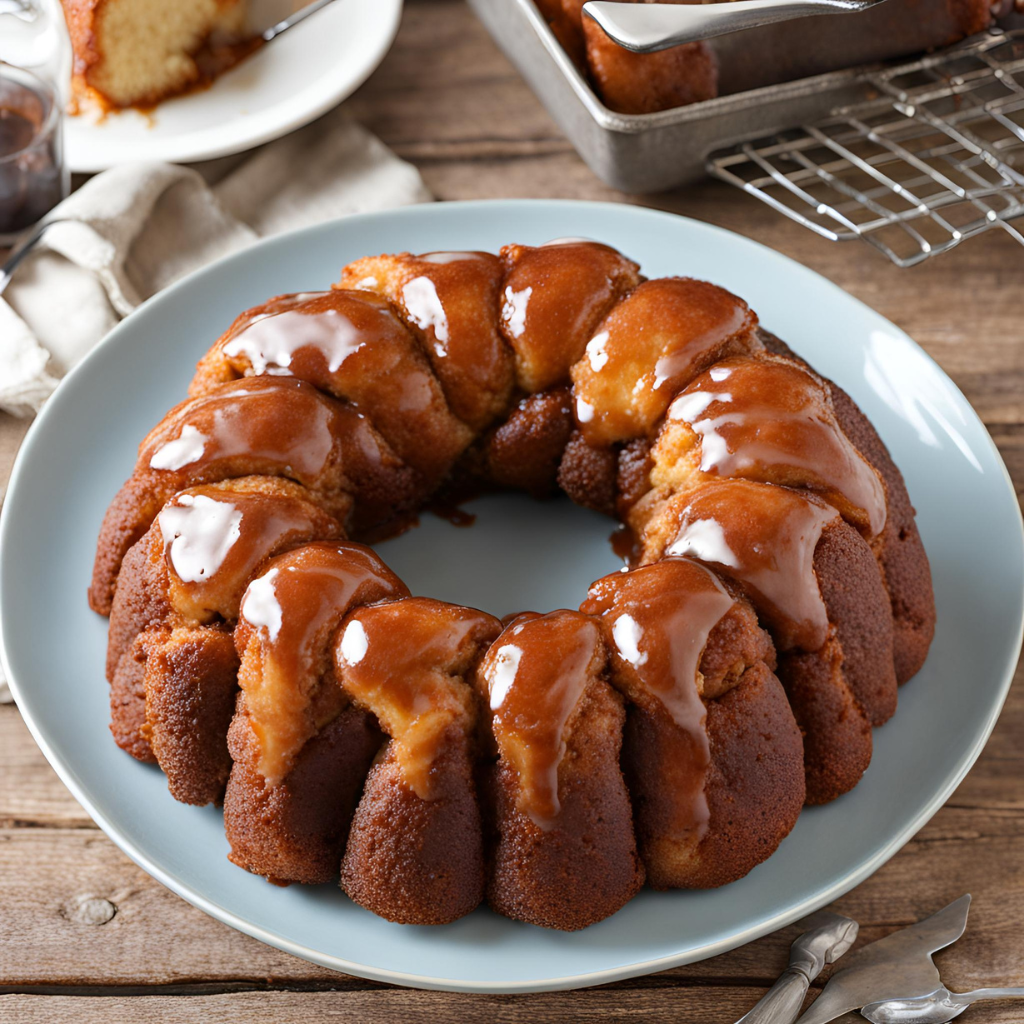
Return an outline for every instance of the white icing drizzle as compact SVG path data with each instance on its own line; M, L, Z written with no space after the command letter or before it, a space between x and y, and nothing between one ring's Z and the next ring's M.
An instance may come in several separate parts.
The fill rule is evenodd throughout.
M282 624L282 609L275 592L274 581L280 570L275 567L250 583L243 597L240 608L240 616L256 628L266 628L270 642L276 640Z
M321 350L327 359L329 372L336 372L348 357L362 348L366 343L364 333L357 329L348 318L337 310L330 309L314 314L291 310L256 318L224 345L224 354L230 358L244 356L250 362L254 375L287 372L295 352L304 347L311 346Z
M687 524L666 551L667 555L676 556L690 555L702 561L713 562L736 568L740 565L739 560L726 541L723 526L716 521L709 519L698 519Z
M715 401L728 402L732 401L732 394L727 392L711 392L693 391L681 393L673 402L669 409L668 418L672 420L680 420L691 423L706 410Z
M593 419L595 411L595 407L581 398L577 397L576 402L576 414L577 420L581 423L588 423Z
M490 708L495 711L502 705L515 679L523 652L521 648L512 644L507 644L499 648L492 663L489 667L487 674L490 694Z
M150 460L150 467L159 470L177 470L197 461L202 457L209 438L192 425L186 424L182 429L178 438L167 442L155 451Z
M647 653L640 650L640 644L643 634L641 627L631 615L623 614L618 617L612 627L612 637L618 651L627 662L634 667L639 667L645 664L648 659Z
M598 372L605 366L608 361L609 357L605 347L609 339L609 331L602 331L593 337L588 343L586 347L586 353L589 359L590 365L594 372Z
M425 331L432 329L435 341L434 350L439 357L445 357L447 353L447 344L449 340L449 330L447 317L433 281L423 275L412 279L403 286L402 293L403 301L409 316L418 327Z
M514 291L511 286L506 286L504 293L504 300L501 315L501 319L509 334L514 338L518 338L524 333L528 303L533 291L532 287L528 286L520 291Z
M205 495L181 494L173 505L166 507L158 516L159 525L171 566L178 577L185 583L198 583L211 578L219 569L231 548L239 538L243 513L229 502L215 500Z
M354 619L348 623L342 634L340 645L340 653L345 662L349 665L357 665L365 656L368 649L368 638L364 627L358 619Z

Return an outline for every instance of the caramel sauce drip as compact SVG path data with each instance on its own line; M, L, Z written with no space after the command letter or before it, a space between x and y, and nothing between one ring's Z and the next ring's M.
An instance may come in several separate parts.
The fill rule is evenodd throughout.
M815 549L826 524L839 520L838 512L820 501L784 487L741 480L708 484L682 499L674 509L674 532L664 554L694 558L739 583L770 630L779 649L818 650L826 641L830 625L813 566Z
M141 444L139 466L158 471L180 472L185 479L200 481L224 465L236 463L247 473L280 473L313 487L335 453L338 439L360 428L358 413L321 394L314 386L298 380L258 377L222 385L206 396L190 400L171 411ZM367 450L367 458L377 454Z
M501 251L509 267L504 281L500 325L502 332L525 363L520 367L521 383L528 392L536 392L564 382L573 363L580 358L593 329L623 291L639 281L636 266L611 247L585 240L559 240L540 247L508 246Z
M340 532L327 529L327 517L306 501L281 493L246 493L213 485L179 493L160 513L157 520L164 544L163 553L170 581L170 602L181 616L205 624L218 616L229 623L237 619L243 588L262 562L276 552L317 535L326 536Z
M584 614L600 616L611 657L613 683L637 704L649 707L652 698L667 712L687 741L678 748L681 761L673 766L673 778L684 787L675 801L678 816L672 831L692 835L696 843L707 830L710 814L705 794L705 779L711 758L699 665L710 633L735 602L711 571L688 559L668 558L652 565L603 577L590 587L588 599L579 607Z
M383 599L408 596L408 590L372 550L360 544L323 542L307 545L275 558L260 576L250 583L243 597L235 639L243 660L238 681L245 694L250 723L260 749L258 769L271 785L282 781L305 742L338 711L337 688L318 685L330 668L331 639L352 606Z
M493 643L479 671L486 686L495 737L501 757L517 771L519 780L518 808L546 831L555 827L561 807L558 788L558 769L567 749L566 728L586 688L603 665L604 655L600 626L593 619L576 612L562 610L543 615L526 614L516 618Z
M425 598L412 598L358 609L348 616L334 644L335 674L341 686L356 704L375 714L383 730L392 738L403 777L419 798L430 801L435 796L431 769L449 741L452 727L467 735L476 721L473 692L463 679L473 672L482 649L501 633L501 623L491 615L468 608Z
M735 357L723 360L692 382L674 401L668 411L669 421L683 421L700 437L700 471L726 478L742 478L795 486L805 485L841 509L858 525L877 537L886 523L886 494L879 476L848 440L836 418L826 384L796 363L780 357Z
M587 441L596 447L649 435L677 393L700 372L726 354L761 350L755 334L757 317L741 299L710 283L688 278L665 278L644 282L610 312L587 344L585 357L572 368L576 418Z

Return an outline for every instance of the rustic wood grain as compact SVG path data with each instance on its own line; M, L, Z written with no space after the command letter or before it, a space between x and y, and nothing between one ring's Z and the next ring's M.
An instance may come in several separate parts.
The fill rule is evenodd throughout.
M507 997L416 993L337 974L262 945L209 919L149 878L99 832L49 768L13 706L0 711L0 1022L162 1022L334 1020L359 1022L641 1020L648 1022L728 1022L744 1013L783 967L793 928L706 962L583 992ZM408 0L402 31L383 66L349 103L353 115L419 168L440 199L543 196L640 203L709 221L760 241L812 267L904 328L930 352L958 384L988 425L1020 494L1024 493L1024 334L1019 317L1024 251L1003 233L990 233L920 267L899 272L865 246L827 243L723 185L708 183L644 199L624 196L602 185L578 159L555 125L460 0ZM861 922L864 943L927 914L966 890L974 894L971 930L937 959L951 986L964 989L995 983L1024 985L1024 940L1018 930L1024 911L1024 696L1019 673L1006 708L981 759L941 812L889 864L835 905ZM0 487L5 482L26 424L0 415ZM993 1004L968 1011L977 1024L1008 1024L1023 1019L1018 1007ZM199 168L213 181L233 165L229 158Z

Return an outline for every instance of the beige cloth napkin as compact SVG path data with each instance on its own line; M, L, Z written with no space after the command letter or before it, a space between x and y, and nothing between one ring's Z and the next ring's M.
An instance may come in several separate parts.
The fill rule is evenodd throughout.
M432 198L416 169L400 159L340 108L304 129L261 148L211 188L196 170L165 164L143 164L120 167L95 176L48 215L56 223L20 267L0 302L0 409L19 417L35 414L65 374L122 318L140 303L189 271L268 235L355 213L421 202ZM11 699L0 673L0 701Z

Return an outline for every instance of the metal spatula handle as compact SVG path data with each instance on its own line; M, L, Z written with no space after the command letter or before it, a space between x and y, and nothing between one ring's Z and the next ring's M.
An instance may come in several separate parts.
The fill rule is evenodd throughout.
M858 12L872 7L885 0L732 0L715 3L626 3L613 0L591 0L583 6L583 12L597 23L611 39L626 49L641 53L653 52L684 43L707 39L730 32L808 16Z

